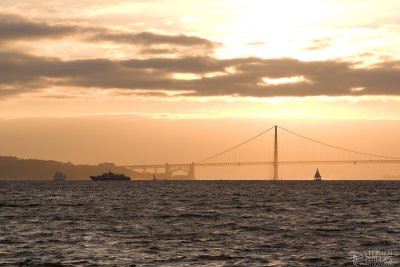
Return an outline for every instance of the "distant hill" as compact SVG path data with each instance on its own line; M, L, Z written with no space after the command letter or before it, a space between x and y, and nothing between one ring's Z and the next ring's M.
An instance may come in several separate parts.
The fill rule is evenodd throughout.
M102 163L98 165L77 165L70 163L64 163L50 160L22 159L16 157L0 156L0 179L3 180L30 180L28 179L42 180L53 179L54 172L58 170L64 172L68 180L90 180L89 175L97 175L110 170L119 173L124 173L134 179L139 179L144 180L152 178L152 174L148 173L144 174L130 170L124 167L117 166L112 163Z
M386 175L382 177L382 180L400 180L400 175Z

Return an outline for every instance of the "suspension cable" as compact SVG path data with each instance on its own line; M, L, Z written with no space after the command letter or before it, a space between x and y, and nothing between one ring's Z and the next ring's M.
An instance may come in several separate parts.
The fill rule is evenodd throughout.
M358 154L366 156L369 156L382 158L396 160L400 160L400 158L384 156L366 153L364 153L347 149L331 145L315 140L304 136L291 131L279 126L277 127L279 128L297 136L308 140L316 143L330 147L336 149L344 151Z
M259 134L241 143L222 152L214 155L212 156L197 162L195 163L197 164L202 163L211 159L219 156L230 151L239 147L249 142L266 133L273 129L276 126L274 126L266 130Z

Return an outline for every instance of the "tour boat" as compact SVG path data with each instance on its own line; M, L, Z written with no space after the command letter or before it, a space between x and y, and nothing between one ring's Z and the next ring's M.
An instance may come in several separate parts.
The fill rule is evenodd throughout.
M130 177L123 174L111 173L113 172L109 171L97 176L90 176L90 178L94 181L130 181L131 179Z

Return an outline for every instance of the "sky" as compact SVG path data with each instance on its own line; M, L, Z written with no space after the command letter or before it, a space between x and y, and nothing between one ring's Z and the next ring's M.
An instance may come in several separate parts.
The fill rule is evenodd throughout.
M400 157L397 134L400 129L400 2L395 0L312 0L294 1L216 0L188 1L178 0L140 1L96 0L43 1L33 0L0 0L0 155L11 155L26 158L52 159L68 162L93 164L106 161L122 164L195 161L233 145L276 124L333 144L373 153ZM347 132L352 139L337 138L336 132ZM400 169L392 166L387 172L400 175ZM378 127L379 134L372 135Z

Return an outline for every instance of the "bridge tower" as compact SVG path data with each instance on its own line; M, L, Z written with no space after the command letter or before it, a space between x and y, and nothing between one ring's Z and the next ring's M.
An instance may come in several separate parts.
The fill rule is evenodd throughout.
M188 177L189 179L194 180L195 178L195 164L193 161L189 166Z
M165 163L165 172L166 178L169 178L167 179L171 178L172 174L171 175L170 167L168 163Z
M272 179L277 180L278 180L278 169L279 165L278 160L278 126L274 126L275 131L274 146L274 178Z

